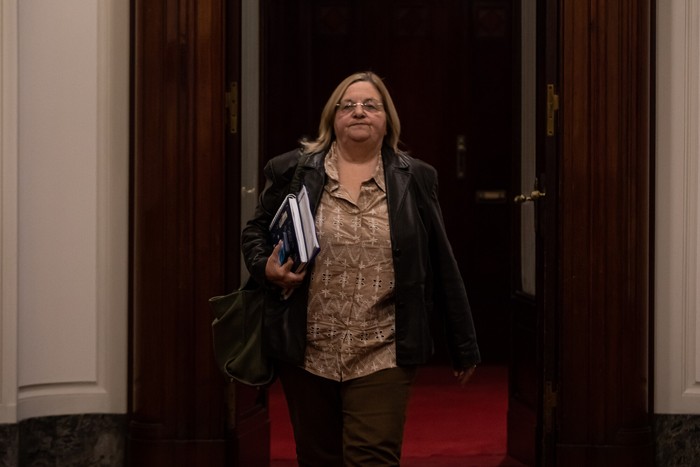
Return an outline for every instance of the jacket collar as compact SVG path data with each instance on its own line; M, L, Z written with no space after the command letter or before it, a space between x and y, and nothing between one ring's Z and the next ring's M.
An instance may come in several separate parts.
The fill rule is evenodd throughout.
M387 199L390 209L391 221L398 221L398 214L401 210L413 176L409 156L402 152L396 152L387 147L382 147L382 153ZM325 182L324 161L327 152L320 152L301 157L300 178L315 195L311 195L313 202L312 209L314 213Z
M387 200L389 206L391 219L394 226L398 220L398 214L401 210L405 200L412 177L408 156L401 152L397 153L389 148L384 148L382 151L386 184Z

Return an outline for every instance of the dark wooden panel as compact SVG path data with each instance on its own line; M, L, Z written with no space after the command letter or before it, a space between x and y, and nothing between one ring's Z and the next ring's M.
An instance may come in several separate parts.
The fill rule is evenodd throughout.
M129 449L130 465L166 466L179 465L264 465L268 460L269 431L265 392L247 388L226 395L230 386L214 365L211 338L211 315L207 299L225 292L237 278L239 263L228 265L225 258L237 257L238 235L228 237L227 232L240 230L240 223L230 214L239 199L226 200L232 184L239 186L238 179L226 179L241 159L238 147L226 147L224 109L226 33L237 39L240 28L236 23L225 29L226 8L239 10L239 2L218 0L132 0L134 58L133 77L132 226L131 282L132 286ZM237 58L239 39L228 45L236 47ZM226 276L235 270L235 279Z
M221 35L220 5L214 2L135 2L134 139L133 168L132 275L133 297L132 330L132 417L135 426L157 426L158 430L144 430L163 438L184 439L208 439L214 436L221 438L224 419L222 381L211 378L216 375L211 355L209 310L206 301L222 282L222 267L219 260L223 248L222 227L222 209L223 201L221 100L211 95L222 90L218 68L221 47L215 39Z
M561 331L558 452L560 465L652 465L652 450L649 364L650 284L650 206L651 152L650 137L651 15L653 0L621 0L612 2L564 0L562 4L562 117L563 139L560 194L561 232Z

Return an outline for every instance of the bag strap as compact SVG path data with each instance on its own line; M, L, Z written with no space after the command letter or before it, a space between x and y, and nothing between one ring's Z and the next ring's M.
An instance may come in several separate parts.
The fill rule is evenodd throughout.
M289 189L289 193L293 193L296 195L300 191L301 187L300 179L301 167L305 164L308 159L309 155L304 153L300 148L300 154L296 165L294 174L290 182Z

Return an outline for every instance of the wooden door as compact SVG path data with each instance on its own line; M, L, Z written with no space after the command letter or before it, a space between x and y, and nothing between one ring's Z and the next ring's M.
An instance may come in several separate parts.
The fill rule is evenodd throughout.
M536 0L522 2L520 9L521 25L521 39L519 67L521 71L521 80L519 93L520 111L518 118L520 129L520 150L513 182L516 189L511 210L513 227L511 265L512 280L510 341L512 346L509 370L509 396L507 422L507 449L510 456L528 465L536 465L536 443L538 427L537 407L538 403L538 361L537 357L538 319L537 296L542 282L538 265L539 255L542 251L538 235L542 230L538 228L536 211L540 208L541 201L532 199L532 193L538 185L537 131L537 90L538 86L537 59L537 15Z
M226 111L224 134L225 138L224 162L225 182L225 230L223 246L225 253L224 269L225 291L234 290L241 285L241 256L240 252L242 163L241 158L241 120L240 116L241 100L241 59L242 49L240 36L241 32L242 11L240 0L227 0L226 5L224 27L224 43L225 50L223 99ZM226 426L227 448L227 466L268 467L270 460L270 432L267 390L254 388L232 382L227 384L226 399L227 417Z
M613 2L560 0L561 121L558 200L559 208L559 332L556 453L558 465L570 467L599 466L649 466L654 464L652 387L650 327L653 319L653 242L654 54L654 14L657 2L650 0L620 0Z
M223 291L223 207L224 203L223 150L223 99L218 98L222 88L222 17L224 6L221 1L132 0L133 59L132 80L133 89L132 114L130 245L130 319L128 465L154 467L180 465L223 465L226 461L226 432L225 382L214 363L211 340L211 314L207 302L208 298Z
M129 465L154 467L179 465L196 466L267 466L269 462L269 429L266 392L228 383L216 367L212 351L210 297L237 288L239 280L239 183L240 149L237 135L225 119L225 94L239 78L240 28L240 1L202 0L134 0L133 141L132 163L131 260L132 302L130 345Z
M515 172L517 178L514 182L521 192L513 198L513 236L512 275L511 355L509 369L508 450L510 456L528 465L552 465L553 459L554 412L557 383L557 357L558 353L556 319L557 313L556 292L558 279L557 272L557 212L559 132L558 111L558 6L555 0L532 0L521 2L521 46L520 139L521 145L519 167Z

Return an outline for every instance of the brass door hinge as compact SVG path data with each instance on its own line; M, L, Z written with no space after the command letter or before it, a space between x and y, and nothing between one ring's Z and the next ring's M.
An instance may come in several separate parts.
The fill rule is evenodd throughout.
M238 83L234 81L229 84L229 90L225 94L225 105L228 110L229 126L229 130L231 134L236 134L238 129Z
M546 126L547 136L553 136L555 133L555 123L556 113L559 108L559 96L555 92L555 88L553 84L547 84L547 124Z
M557 406L558 400L558 396L557 391L553 389L552 381L546 381L544 389L544 409L543 420L545 433L552 433L554 420L554 412Z

